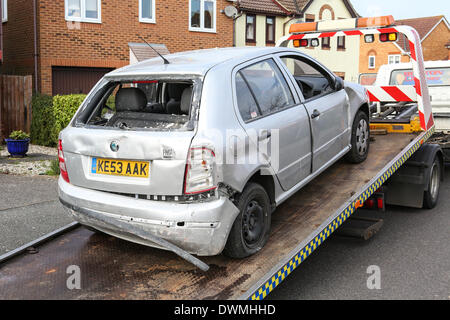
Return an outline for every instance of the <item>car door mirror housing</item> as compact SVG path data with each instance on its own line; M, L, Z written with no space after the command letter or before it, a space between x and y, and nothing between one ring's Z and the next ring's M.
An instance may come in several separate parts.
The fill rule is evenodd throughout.
M335 79L334 87L335 91L339 91L343 89L344 89L344 81L341 77L337 76Z

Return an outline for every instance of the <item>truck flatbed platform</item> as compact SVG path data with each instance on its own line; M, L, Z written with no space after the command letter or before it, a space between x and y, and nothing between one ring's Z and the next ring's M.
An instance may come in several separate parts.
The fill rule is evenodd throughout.
M98 233L94 233L82 227L75 228L39 246L36 254L21 253L0 264L0 299L263 299L324 241L418 149L431 134L431 130L419 134L393 134L374 136L368 159L363 163L356 166L340 160L280 206L272 216L272 231L270 239L261 252L249 258L241 260L232 260L223 256L201 258L211 267L208 272L204 272L170 252L143 246ZM70 265L79 266L81 271L81 290L69 290L65 284L69 275L66 271Z

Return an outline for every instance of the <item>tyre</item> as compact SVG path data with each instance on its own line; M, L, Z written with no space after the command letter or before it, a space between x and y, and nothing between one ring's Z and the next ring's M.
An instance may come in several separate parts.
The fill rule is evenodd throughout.
M244 258L253 255L262 249L269 238L271 221L271 206L269 196L262 186L256 183L249 183L238 197L235 202L240 212L235 221L231 230L223 253L227 256L233 258Z
M356 115L352 126L351 139L351 150L347 153L345 157L347 161L351 162L356 164L365 161L368 155L370 145L370 141L369 120L367 114L361 110L359 110Z
M442 170L440 161L438 157L435 157L432 166L430 170L430 177L428 183L428 187L424 194L424 198L423 207L427 209L433 209L437 204L439 196L441 177L441 170Z

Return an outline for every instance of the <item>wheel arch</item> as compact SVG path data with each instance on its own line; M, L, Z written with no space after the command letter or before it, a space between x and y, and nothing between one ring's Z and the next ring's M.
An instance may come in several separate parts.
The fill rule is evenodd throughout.
M246 182L244 186L244 187L249 184L248 183L252 182L260 184L265 190L267 193L269 197L272 207L275 208L275 181L276 177L275 177L271 174L270 174L268 170L264 168L260 168L249 177Z

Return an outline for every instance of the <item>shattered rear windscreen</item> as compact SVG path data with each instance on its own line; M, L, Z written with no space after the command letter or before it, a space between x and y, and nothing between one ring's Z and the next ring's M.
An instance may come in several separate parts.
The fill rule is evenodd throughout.
M117 128L126 130L141 129L166 130L189 130L190 117L195 86L194 81L185 80L181 81L167 80L143 80L138 81L110 82L107 86L102 88L104 93L97 97L86 110L89 114L84 122L86 125L91 126L109 128Z

